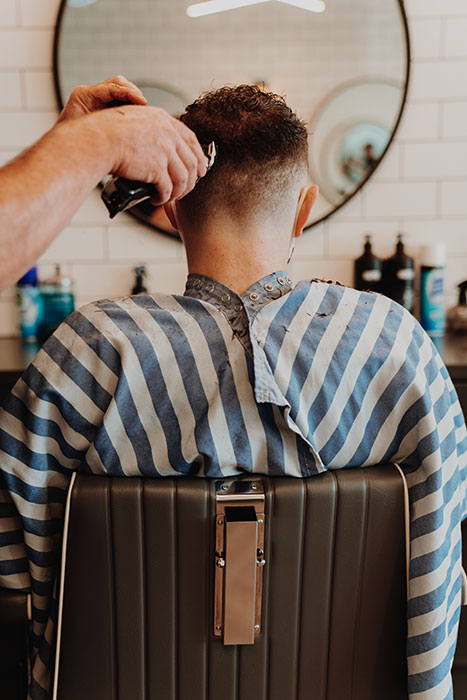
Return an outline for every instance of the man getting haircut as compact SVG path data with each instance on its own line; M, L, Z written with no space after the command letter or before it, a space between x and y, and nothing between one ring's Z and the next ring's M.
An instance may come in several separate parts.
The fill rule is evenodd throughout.
M201 272L218 280L240 293L263 276L284 266L289 257L295 237L301 234L318 191L316 186L308 186L308 143L306 126L292 111L280 96L266 92L255 86L226 87L207 94L188 107L180 119L195 132L202 143L215 142L217 153L212 175L199 183L189 196L165 207L172 224L179 228L185 244L190 272ZM239 265L238 253L243 257L243 265Z
M207 93L187 108L182 118L204 144L215 140L218 154L214 166L188 196L165 207L185 242L189 272L184 296L159 293L91 303L71 315L49 339L6 400L0 414L0 584L32 592L34 656L30 697L39 700L49 686L54 630L53 594L61 539L63 506L72 472L157 478L173 474L220 478L247 472L310 478L329 469L354 468L396 461L405 473L410 495L410 577L408 593L408 683L410 700L452 700L451 672L462 594L460 524L466 515L467 436L462 412L445 366L427 335L408 312L385 296L307 279L293 286L285 269L293 240L301 234L318 191L308 183L306 128L280 97L253 86L236 86Z

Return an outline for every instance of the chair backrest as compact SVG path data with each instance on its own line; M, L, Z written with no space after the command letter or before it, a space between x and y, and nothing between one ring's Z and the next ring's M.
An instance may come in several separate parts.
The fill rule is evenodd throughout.
M398 470L390 465L356 470L341 470L306 479L260 477L265 489L265 558L261 633L250 646L225 646L213 633L213 585L215 565L215 482L197 478L138 479L78 475L71 496L56 693L59 700L351 700L406 700L406 541L403 480Z

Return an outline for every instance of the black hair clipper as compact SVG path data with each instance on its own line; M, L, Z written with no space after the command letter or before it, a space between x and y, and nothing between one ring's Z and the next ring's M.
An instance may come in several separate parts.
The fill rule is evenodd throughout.
M101 197L109 212L110 218L114 218L119 212L125 211L146 200L156 195L157 191L156 187L152 184L129 180L125 178L115 177L111 176L103 188ZM209 171L213 164L216 156L216 148L214 140L207 146L202 146L207 158L207 170Z

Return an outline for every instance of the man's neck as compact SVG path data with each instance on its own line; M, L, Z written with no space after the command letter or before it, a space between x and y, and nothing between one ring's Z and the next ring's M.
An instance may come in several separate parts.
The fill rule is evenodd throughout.
M189 269L189 273L194 273L206 276L211 278L222 284L239 295L243 294L243 293L257 282L273 272L277 272L277 269L270 269L255 273L253 272L239 276L241 275L236 275L222 274L219 270L203 269L198 268L194 269Z
M251 235L229 235L225 236L207 235L203 233L198 239L193 235L185 237L185 243L188 267L189 273L201 274L217 280L237 293L241 294L259 280L275 271L284 270L287 265L288 249L286 241L277 236L276 232Z

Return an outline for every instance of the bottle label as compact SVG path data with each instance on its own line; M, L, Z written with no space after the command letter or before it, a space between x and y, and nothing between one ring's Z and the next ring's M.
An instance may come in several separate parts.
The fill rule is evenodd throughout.
M371 269L373 270L364 270L361 275L362 279L367 282L378 282L381 280L381 276L382 276L381 270L375 269Z
M442 271L435 269L427 273L425 278L424 291L428 298L431 305L437 305L443 303L444 285L444 277Z
M426 330L429 335L436 336L442 335L444 331L445 320L444 299L444 276L442 267L432 269L422 269L421 279L420 300L420 320L422 327Z
M17 289L17 303L19 314L19 321L21 337L26 340L35 340L37 337L41 316L42 307L39 287L27 286Z
M396 275L399 280L406 281L411 281L413 280L415 276L415 272L413 268L402 268L398 270L397 271Z

